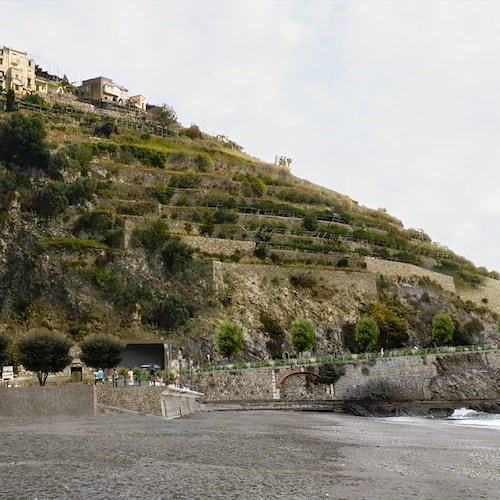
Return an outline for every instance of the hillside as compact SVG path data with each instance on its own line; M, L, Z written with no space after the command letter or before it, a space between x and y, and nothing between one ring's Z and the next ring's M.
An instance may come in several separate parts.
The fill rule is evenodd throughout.
M194 126L185 129L171 116L151 112L95 109L69 98L48 103L21 102L19 113L0 112L0 125L9 131L0 142L0 327L15 336L40 327L61 331L76 340L98 331L129 338L169 338L197 361L214 352L217 326L226 318L243 326L245 337L244 359L281 356L290 351L289 328L296 317L311 319L318 334L317 354L357 349L353 341L354 325L362 314L369 314L390 326L384 347L431 345L432 316L441 309L449 312L455 321L455 344L489 341L496 333L499 276L432 242L423 231L404 228L403 223L383 210L371 210L341 194L294 177L285 164L281 166L265 163L244 153L241 147L223 136L211 137ZM40 138L40 145L26 137L26 130ZM14 144L4 138L15 134L22 138Z

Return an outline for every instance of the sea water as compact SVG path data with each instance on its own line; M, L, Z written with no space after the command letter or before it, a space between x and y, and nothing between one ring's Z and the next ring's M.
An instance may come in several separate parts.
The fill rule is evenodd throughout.
M486 428L500 431L500 414L482 412L466 408L455 409L453 414L449 417L444 419L440 419L420 417L392 417L384 418L383 420L397 423L401 423L421 425L428 425L430 422L438 420L441 422L456 426L464 426Z

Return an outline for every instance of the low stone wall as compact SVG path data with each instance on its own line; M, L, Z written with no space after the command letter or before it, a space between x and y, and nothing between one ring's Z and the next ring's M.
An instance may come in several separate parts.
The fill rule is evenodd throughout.
M242 253L251 254L255 248L255 242L251 241L235 240L201 237L203 236L181 236L182 240L187 244L201 251L210 255L219 255L230 256L238 251Z
M165 386L136 386L116 387L104 385L96 386L97 404L106 406L116 408L152 415L162 416L162 410L160 397L163 390L165 390Z
M0 388L0 416L4 417L41 416L54 416L58 415L81 416L90 416L94 415L96 410L93 385L74 385L70 386L21 387L16 387Z
M460 290L456 293L464 300L470 300L476 304L486 306L492 310L500 310L500 280L496 280L488 277L482 277L482 283L477 288L473 288L466 290Z

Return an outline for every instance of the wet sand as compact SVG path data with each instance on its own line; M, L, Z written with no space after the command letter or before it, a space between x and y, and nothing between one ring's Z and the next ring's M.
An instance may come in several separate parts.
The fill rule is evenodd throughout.
M500 497L500 432L494 430L458 427L439 421L420 424L387 422L382 420L323 413L273 411L211 412L171 421L140 415L105 415L91 418L25 419L0 418L0 499L136 499L314 499L318 498L341 499L495 499Z

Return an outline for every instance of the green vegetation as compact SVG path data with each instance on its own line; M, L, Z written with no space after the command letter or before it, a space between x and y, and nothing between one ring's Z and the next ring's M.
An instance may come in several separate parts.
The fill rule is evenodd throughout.
M376 321L372 318L368 316L362 316L359 320L356 325L355 332L355 340L358 347L362 352L370 351L376 346L379 340L379 330Z
M432 329L433 337L437 345L441 345L448 344L452 340L455 327L453 320L449 314L443 311L442 311L435 314L432 324Z
M370 316L376 321L379 332L379 342L381 347L385 349L392 349L401 347L407 343L408 339L408 332L409 326L407 320L401 316L392 308L382 303L377 303L370 309Z
M9 357L8 352L9 338L5 333L1 332L0 333L0 368L6 363Z
M124 345L122 342L115 338L105 335L95 335L86 338L79 344L81 349L81 359L88 367L108 369L118 366L122 360L122 352Z
M228 361L239 353L243 349L244 343L242 329L233 322L227 320L219 327L217 338L217 347L219 352L222 357L228 359Z
M307 320L303 319L298 319L293 322L291 329L291 342L294 349L300 356L303 352L311 350L315 346L316 342L316 334L313 326L311 322Z
M44 169L48 167L49 159L49 152L48 147L45 141L46 135L45 128L43 122L40 118L26 116L14 111L6 121L0 123L0 161L4 162L8 165L13 165L27 169L34 167Z
M72 362L69 354L69 350L72 344L71 341L62 335L47 331L39 331L21 339L17 343L19 351L19 362L28 370L35 372L39 381L40 386L44 386L50 373L56 373L61 371Z

